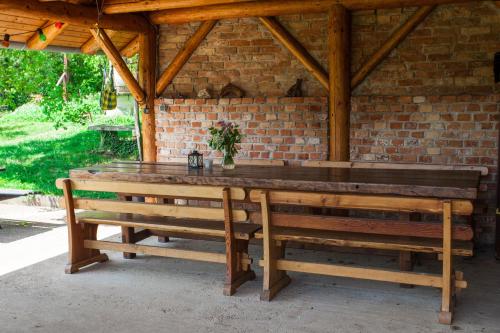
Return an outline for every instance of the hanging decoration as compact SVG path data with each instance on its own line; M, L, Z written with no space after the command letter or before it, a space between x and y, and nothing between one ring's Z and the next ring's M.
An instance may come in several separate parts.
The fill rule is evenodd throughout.
M9 34L5 34L3 39L2 42L2 46L6 48L8 48L10 45L10 36Z
M10 45L10 41L11 37L29 34L37 33L37 34L39 38L42 42L46 42L47 41L47 37L44 32L44 29L49 28L47 27L53 26L57 28L58 29L62 29L65 23L58 21L57 22L49 24L43 27L37 29L33 31L29 31L13 34L5 34L2 41L1 40L1 45L7 49Z

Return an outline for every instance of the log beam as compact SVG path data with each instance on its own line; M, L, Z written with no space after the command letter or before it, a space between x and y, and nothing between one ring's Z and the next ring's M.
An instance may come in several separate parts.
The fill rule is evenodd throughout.
M156 31L152 30L149 34L141 34L139 37L139 82L146 94L146 102L142 114L142 131L143 157L144 161L149 162L156 162L157 158L156 137L156 130L154 106L156 86L157 45Z
M371 71L375 69L377 65L381 63L408 35L434 10L436 6L425 6L418 9L416 13L403 24L400 28L395 31L385 43L381 46L379 50L372 55L369 59L354 75L351 80L351 88L354 89L369 75Z
M104 52L113 65L135 99L140 105L144 105L146 102L146 96L144 92L141 88L139 84L125 62L122 58L120 53L113 44L109 37L103 29L90 29L90 31L94 37L100 47Z
M58 2L40 2L36 0L10 1L12 0L0 0L0 13L18 16L41 18L52 21L59 21L74 25L82 26L90 28L95 28L98 18L94 7L75 4L57 1ZM150 26L148 20L139 15L131 14L118 14L116 15L102 15L99 21L99 27L104 29L144 32L149 30Z
M329 14L328 31L329 59L329 82L330 86L329 105L329 133L330 137L329 146L329 159L332 161L348 161L350 152L349 149L349 141L350 135L349 131L350 99L350 64L349 60L350 34L350 25L349 14L345 7L336 5L331 7Z
M107 1L103 9L104 13L108 14L127 13L133 12L154 11L169 9L184 8L202 6L221 4L230 4L253 1L251 0L180 0L175 1L169 0L143 0L130 2L126 2L122 0L114 4L112 1Z
M156 85L156 93L158 96L162 94L166 88L167 88L195 51L208 34L213 28L216 25L217 21L207 21L202 23L195 33L191 36L184 46L179 52L167 68L161 75Z
M179 24L191 22L213 20L249 17L260 17L315 13L328 12L332 5L340 5L349 10L384 9L433 5L485 1L487 0L374 0L370 1L364 0L272 0L253 1L237 3L229 3L207 6L203 6L203 1L199 0L199 7L180 8L157 11L150 14L150 19L153 24Z
M97 42L93 36L87 40L80 48L80 51L85 54L89 54L92 55L96 53L100 48L99 44ZM109 38L113 38L117 33L116 31L110 30L105 30L105 31Z
M140 44L140 36L137 36L121 49L120 52L122 56L128 58L132 57L139 52Z
M259 19L263 24L279 42L295 56L313 76L317 78L322 85L328 90L330 89L328 75L324 69L292 35L273 17L260 17Z
M42 41L39 37L38 33L36 32L27 40L26 45L29 49L38 50L42 50L52 43L52 42L57 36L61 34L68 25L69 24L63 23L59 29L52 23L56 23L54 22L48 21L41 27L43 32L46 37L46 41Z

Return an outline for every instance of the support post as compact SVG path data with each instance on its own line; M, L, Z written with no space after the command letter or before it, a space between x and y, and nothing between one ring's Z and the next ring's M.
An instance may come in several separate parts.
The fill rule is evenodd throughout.
M155 100L157 52L157 38L155 29L151 28L149 32L144 34L141 34L139 38L139 82L145 93L146 98L142 115L142 132L143 154L143 158L145 162L156 162L157 157L156 146L156 131L154 105Z
M330 86L329 93L329 128L330 132L329 149L329 157L330 161L349 161L349 139L350 135L349 131L350 97L350 65L349 61L350 35L349 12L342 6L336 5L331 7L329 14L328 34L329 54L329 82Z

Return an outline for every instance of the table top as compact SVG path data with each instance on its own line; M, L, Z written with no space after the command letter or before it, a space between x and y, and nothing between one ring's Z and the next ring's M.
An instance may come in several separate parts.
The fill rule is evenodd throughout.
M260 188L285 190L347 193L382 194L459 199L476 199L479 184L480 172L476 171L410 170L376 169L328 168L265 166L245 166L241 165L232 170L224 170L219 166L215 166L211 169L189 169L185 164L175 163L143 163L131 161L124 161L71 170L70 177L76 179L126 181L137 181L149 183L161 183L242 187L247 188Z

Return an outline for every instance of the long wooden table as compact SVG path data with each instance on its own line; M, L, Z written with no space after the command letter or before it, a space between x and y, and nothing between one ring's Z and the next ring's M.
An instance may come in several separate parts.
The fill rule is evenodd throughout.
M219 166L215 166L211 169L190 169L184 164L162 163L143 163L127 161L70 170L70 177L74 179L124 181L138 181L148 183L159 183L224 186L234 186L252 189L256 188L304 191L388 195L395 195L413 197L430 197L446 199L464 199L473 200L477 198L480 175L478 171L409 170L330 168L287 167L269 166L238 166L233 170L224 170Z

